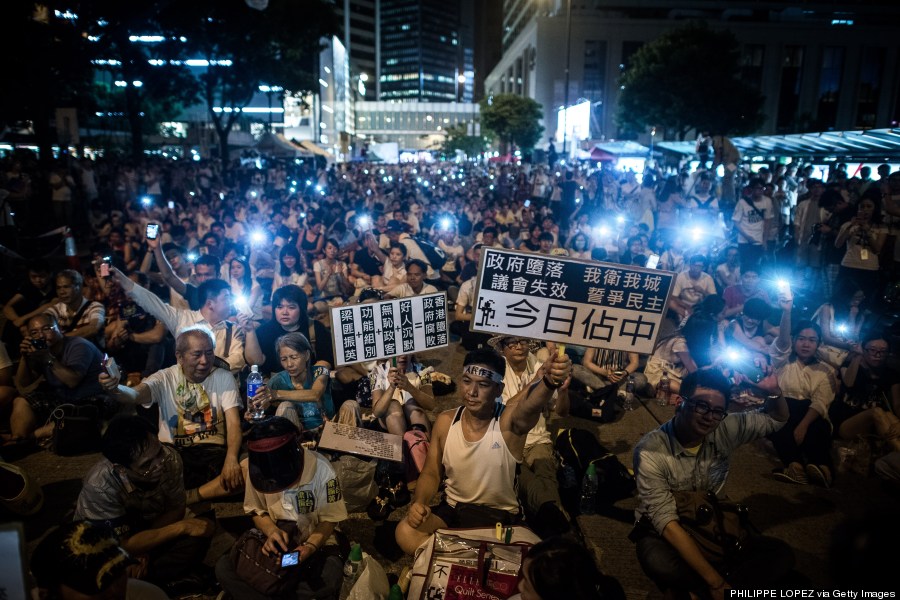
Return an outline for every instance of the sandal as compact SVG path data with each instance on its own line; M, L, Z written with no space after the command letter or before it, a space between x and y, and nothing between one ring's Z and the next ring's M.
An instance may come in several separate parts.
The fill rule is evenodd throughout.
M777 470L773 472L773 476L780 481L802 485L808 485L808 480L803 468L799 463L792 463L782 470Z
M806 467L806 475L810 481L827 489L831 488L832 478L830 470L826 465L820 465L808 464Z

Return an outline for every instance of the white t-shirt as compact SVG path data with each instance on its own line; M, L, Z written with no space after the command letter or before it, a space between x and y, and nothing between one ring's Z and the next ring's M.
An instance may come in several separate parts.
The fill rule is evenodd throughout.
M536 372L541 365L534 354L529 353L526 362L526 368L520 373L516 373L507 360L506 367L506 373L504 377L504 388L502 394L502 401L505 405L509 400L526 387L534 380ZM551 436L546 425L545 416L542 412L536 424L527 434L525 447L527 448L539 443L552 444ZM557 392L553 393L553 402L555 403L557 396Z
M697 280L691 278L688 271L681 271L676 277L672 294L684 303L690 306L695 306L706 297L710 295L716 294L715 284L711 276L702 272Z
M732 221L736 224L741 224L741 229L738 234L739 243L745 243L759 245L763 243L765 221L774 218L772 200L764 196L760 202L751 204L742 197L738 202L733 212Z
M418 294L414 292L408 283L405 283L392 289L389 293L395 298L402 298L429 294L438 292L437 288L429 284L424 284L422 290Z
M307 449L303 449L303 470L297 483L282 492L267 494L257 491L250 483L248 472L249 464L246 458L241 464L247 484L245 488L244 512L251 515L268 515L274 520L289 520L297 523L300 540L306 540L320 522L338 523L347 519L348 515L342 496L340 484L335 473L328 460L321 455Z
M179 445L190 445L194 443L210 443L225 445L225 412L232 408L241 409L241 403L234 378L228 371L218 368L213 370L201 386L206 394L207 401L198 394L195 386L188 385L180 366L176 364L151 375L143 381L150 388L151 400L145 407L155 404L159 406L159 430L158 437L161 442ZM195 414L193 418L187 415L191 412Z

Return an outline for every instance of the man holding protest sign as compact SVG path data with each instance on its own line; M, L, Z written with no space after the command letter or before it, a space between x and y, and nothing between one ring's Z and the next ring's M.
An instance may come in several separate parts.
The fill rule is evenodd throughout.
M463 406L440 414L433 428L431 445L406 519L397 524L396 541L407 554L412 554L436 529L450 527L492 527L499 522L508 525L521 520L521 513L515 489L516 467L522 462L527 433L536 425L543 408L571 375L571 360L563 353L558 353L548 360L542 378L521 391L504 406L498 399L502 394L506 366L504 358L489 348L471 351L465 358L462 378ZM443 480L446 484L446 499L433 508L429 503Z

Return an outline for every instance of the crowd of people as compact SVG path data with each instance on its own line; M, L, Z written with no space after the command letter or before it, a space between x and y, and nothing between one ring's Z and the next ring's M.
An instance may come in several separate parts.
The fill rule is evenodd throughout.
M649 166L643 173L567 164L320 164L301 160L221 168L215 161L64 159L44 175L24 154L4 159L0 185L15 214L36 219L44 191L60 224L71 224L88 256L63 268L38 256L16 265L6 277L0 369L0 419L4 420L3 451L49 444L54 435L53 411L63 404L92 405L109 424L102 440L102 458L87 474L74 516L83 527L112 526L130 562L128 575L157 584L171 596L220 586L235 598L258 597L227 555L209 572L198 569L215 528L214 514L196 512L210 500L243 494L245 510L265 537L265 555L296 550L325 575L322 598L341 580L336 526L348 516L330 460L303 445L330 420L371 414L365 425L398 435L417 430L431 443L406 516L397 529L397 544L410 555L436 528L528 522L546 539L572 531L572 518L560 499L549 414L575 414L601 397L668 396L680 405L673 421L642 439L635 449L640 564L661 589L721 597L727 587L755 580L759 570L727 571L702 557L679 525L673 492L722 487L731 450L757 437L769 437L782 464L777 476L789 484L840 485L833 460L835 440L874 439L877 475L900 481L900 377L888 366L892 338L885 315L900 257L895 223L900 223L900 171L832 168L826 181L812 177L812 166L778 165L754 171L729 163L721 179L711 161L693 168ZM676 272L663 328L651 355L608 349L557 349L552 343L470 331L481 250L486 246ZM416 355L336 366L330 308L431 293L445 289L452 306L449 329L468 352L460 375L461 407L437 415L432 378ZM252 368L267 382L250 398L242 392ZM789 549L760 542L759 555L782 558ZM762 413L736 411L756 396ZM701 477L686 458L699 456Z

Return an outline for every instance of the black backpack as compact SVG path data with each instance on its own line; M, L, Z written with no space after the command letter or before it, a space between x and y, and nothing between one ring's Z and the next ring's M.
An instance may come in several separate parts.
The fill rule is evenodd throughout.
M446 253L440 248L431 242L421 237L414 237L412 238L421 249L432 269L439 270L443 267L446 261Z
M594 463L597 474L598 484L597 505L611 505L618 500L631 496L636 488L634 476L618 459L614 454L601 445L593 433L584 429L570 428L560 430L555 443L555 447L561 464L558 473L560 485L560 496L566 511L578 515L582 480L589 464Z

